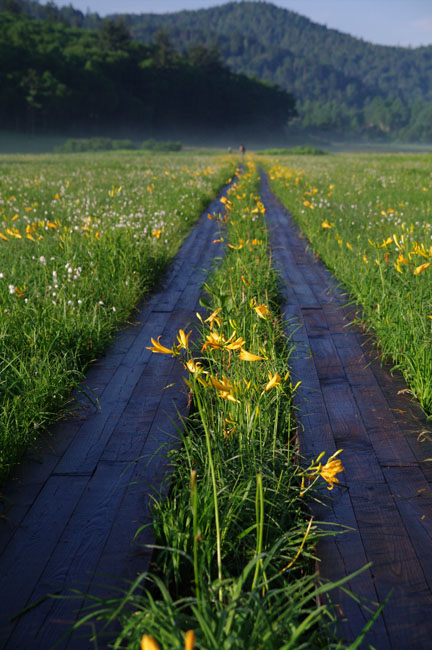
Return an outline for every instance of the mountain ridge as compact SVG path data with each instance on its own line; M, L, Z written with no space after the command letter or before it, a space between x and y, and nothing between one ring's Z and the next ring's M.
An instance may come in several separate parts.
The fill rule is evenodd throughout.
M338 129L361 132L384 136L390 133L424 138L432 136L430 104L432 100L432 45L412 48L374 44L317 23L302 15L266 2L229 2L209 9L187 10L165 14L114 14L113 19L122 18L134 38L144 43L150 43L161 29L165 31L175 47L186 49L199 42L217 47L225 64L235 71L277 84L297 97L301 128Z
M276 6L269 2L231 2L207 9L185 10L163 14L112 14L103 20L96 14L84 14L70 7L57 8L52 4L43 6L32 0L1 0L5 2L17 2L32 14L42 18L47 11L60 20L86 27L101 27L106 21L123 22L135 40L147 45L154 43L157 34L163 31L175 49L184 52L201 44L219 51L222 62L235 72L276 84L296 97L299 118L291 125L297 131L331 131L384 139L393 138L423 141L432 140L432 45L413 48L375 44L318 23L296 12Z

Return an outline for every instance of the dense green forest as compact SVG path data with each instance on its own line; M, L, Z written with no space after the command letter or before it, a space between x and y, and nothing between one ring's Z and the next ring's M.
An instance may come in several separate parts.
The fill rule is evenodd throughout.
M378 137L396 137L419 140L432 139L432 46L415 49L374 45L317 24L298 14L264 2L240 2L198 11L186 11L162 15L143 14L124 16L133 37L145 43L149 43L159 29L164 29L175 46L188 48L192 43L199 42L217 47L224 62L234 70L276 83L296 96L300 118L294 128L326 130L363 134Z
M371 138L432 141L432 47L406 48L374 45L315 23L300 15L265 2L232 2L215 8L159 15L150 14L111 16L112 21L122 20L134 41L148 47L162 37L168 47L182 54L176 60L200 62L200 55L189 55L204 45L218 64L227 66L230 70L278 85L296 98L298 118L291 121L290 131L334 132L352 136L366 136ZM107 31L107 21L92 13L84 14L70 6L59 9L52 3L41 5L33 0L0 0L10 9L58 24Z
M0 15L0 83L1 87L0 118L2 127L35 133L58 131L83 134L99 134L110 131L135 136L181 135L188 132L212 134L235 132L238 136L259 130L262 135L275 135L281 132L287 120L295 114L295 100L290 94L267 83L251 79L231 71L223 64L214 48L196 45L180 53L176 51L164 33L156 33L152 45L145 45L131 38L123 21L101 21L99 29L86 29L69 26L56 17L56 9L52 7L53 16L37 20L25 14L14 0L7 0Z

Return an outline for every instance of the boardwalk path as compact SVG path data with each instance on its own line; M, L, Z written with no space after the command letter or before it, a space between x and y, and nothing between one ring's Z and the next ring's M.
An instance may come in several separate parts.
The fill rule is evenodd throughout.
M167 469L166 449L178 443L169 418L176 419L176 408L185 413L186 397L178 388L183 371L174 359L145 350L151 336L162 334L162 341L170 343L180 327L185 328L193 320L201 285L213 256L221 253L218 245L210 244L215 235L215 222L204 219L196 226L181 249L161 288L139 312L136 325L119 333L110 352L91 368L84 387L98 395L100 410L84 404L76 418L59 424L37 462L25 462L5 493L13 505L0 527L0 581L1 645L7 649L49 650L74 621L82 600L48 600L10 624L7 619L52 592L63 592L71 587L105 595L113 592L100 584L118 586L120 580L131 579L148 566L149 555L138 554L130 542L139 525L150 521L147 496L161 481ZM264 180L263 191L273 242L273 257L282 274L288 333L292 335L292 320L301 325L293 335L298 347L292 362L294 376L303 382L296 401L301 410L301 447L307 458L344 447L343 459L349 491L334 489L331 507L316 512L323 519L353 527L350 532L320 543L321 575L335 580L371 562L372 566L352 582L353 591L370 602L382 602L393 588L392 598L366 639L379 650L430 649L432 634L432 514L431 471L424 459L432 456L431 446L418 443L415 434L425 426L420 411L406 396L396 394L405 385L367 357L361 333L346 327L351 315L330 274L305 249L305 240L300 239L286 212L274 198ZM347 639L354 639L369 616L341 592L333 596L348 620L340 629ZM60 642L59 649L89 650L92 644L75 635ZM150 532L145 532L139 542L151 541ZM173 382L177 385L164 391L164 387ZM218 202L209 209L220 211Z
M352 581L351 587L358 595L381 604L392 589L392 597L365 640L380 650L430 650L432 644L432 469L425 459L432 456L432 445L419 443L416 436L425 424L420 410L406 396L396 394L405 386L399 377L392 378L366 351L367 343L359 331L348 327L350 313L330 273L306 249L307 242L299 236L287 213L271 193L264 177L262 188L271 233L273 258L281 273L287 331L292 334L292 321L302 324L293 335L298 347L292 362L293 375L303 382L296 401L301 413L301 447L305 457L314 458L323 450L329 453L343 447L342 459L346 471L342 482L349 484L350 490L334 489L331 508L316 511L320 518L352 527L352 531L327 540L320 545L321 574L330 579L339 579L372 561L371 568ZM350 641L359 633L368 616L350 599L339 593L334 598L350 621L339 627Z
M159 290L154 292L138 314L136 325L119 332L109 353L90 368L84 389L98 396L99 409L84 404L76 418L58 424L36 462L25 462L4 493L13 505L5 520L0 522L0 607L1 627L0 646L9 649L49 650L76 619L81 600L49 599L11 624L7 620L49 593L62 592L71 587L111 596L114 590L100 587L99 583L117 586L146 568L149 557L131 547L132 539L140 524L150 521L147 496L154 487L158 488L167 469L166 450L179 442L174 438L177 410L186 413L186 395L182 387L182 368L177 361L166 355L155 355L146 349L152 336L162 335L162 342L170 346L180 328L186 329L195 319L201 287L214 256L221 254L220 244L211 244L217 233L216 222L205 218L206 212L192 231L178 253ZM75 635L72 639L64 639L57 647L84 650L94 646ZM221 212L222 205L216 199L209 208L210 212ZM139 543L152 542L151 533L141 534ZM165 391L165 385L177 384Z

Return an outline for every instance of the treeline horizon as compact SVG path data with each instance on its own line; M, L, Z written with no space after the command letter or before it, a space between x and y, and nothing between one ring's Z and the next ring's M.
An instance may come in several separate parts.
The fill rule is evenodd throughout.
M92 30L69 26L57 19L38 19L28 16L14 0L3 0L0 13L0 80L2 91L0 105L0 128L31 133L55 133L93 135L121 130L125 134L139 132L145 138L162 134L175 138L177 132L238 132L239 138L248 131L274 135L282 133L287 121L296 114L294 96L272 85L232 72L221 60L215 48L198 45L180 53L163 32L157 33L152 44L144 45L131 38L128 29L121 20L101 22L101 28Z
M86 38L81 34L76 50L85 47L105 49L110 30L122 32L128 42L128 62L124 62L124 52L118 57L89 53L90 64L81 57L87 93L106 81L104 92L96 93L109 103L90 97L91 116L80 122L74 114L67 123L69 133L109 133L111 126L123 125L121 135L130 136L127 127L131 120L146 137L156 136L164 129L168 138L201 131L213 136L222 129L236 133L241 138L260 129L260 136L284 135L286 140L321 137L382 142L409 142L426 143L432 141L432 46L409 48L375 45L315 23L301 15L265 2L232 2L218 7L160 15L152 14L131 14L113 15L103 19L96 13L84 13L71 6L58 8L53 2L43 5L35 0L0 0L0 8L15 16L26 15L48 24L85 30L94 36ZM42 79L31 80L25 71L21 83L33 85L26 99L27 122L52 123L33 102L31 94L48 95L55 87L58 78L49 68L42 73ZM228 70L275 85L291 97L286 110L280 92L262 94L248 82L236 83ZM153 50L157 40L170 56L169 63L155 72ZM137 93L128 83L128 75L140 80L141 91ZM71 78L75 79L78 56L70 56ZM5 44L1 49L6 66L16 57L9 56ZM176 122L179 111L163 109L164 102L181 109L180 123ZM131 42L149 48L132 53ZM65 92L63 79L54 91L58 96ZM249 113L241 113L242 93ZM5 112L0 105L0 118L5 126ZM90 73L97 71L98 77L93 85ZM100 116L101 104L107 111L103 120ZM132 58L140 68L133 72ZM203 92L208 94L209 102L204 103ZM127 110L115 108L119 101ZM74 96L84 96L78 88ZM10 73L5 84L9 91ZM69 56L70 48L68 43L64 48ZM140 108L142 120L136 122ZM20 113L19 124L26 121ZM155 109L155 95L159 98ZM260 110L254 108L261 101Z
M297 118L290 123L286 134L316 134L337 133L342 136L385 141L395 140L424 142L432 141L432 46L413 48L382 46L373 44L315 23L301 15L265 2L232 2L218 7L160 15L152 14L124 14L107 17L114 21L121 19L134 40L147 45L153 43L156 35L163 31L178 52L182 53L199 46L217 51L223 64L233 71L276 84L296 98ZM107 21L95 13L84 13L70 6L59 8L51 2L44 6L34 0L1 0L3 4L37 18L88 29L103 29Z

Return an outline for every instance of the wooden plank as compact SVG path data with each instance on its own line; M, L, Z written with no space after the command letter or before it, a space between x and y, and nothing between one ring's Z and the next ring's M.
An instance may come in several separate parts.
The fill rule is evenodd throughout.
M371 568L365 568L368 563L361 536L352 506L349 490L342 488L334 488L327 496L323 495L323 505L316 504L312 507L318 521L330 522L321 526L326 530L336 534L325 538L318 543L317 554L320 559L318 566L320 575L323 579L335 582L344 576L362 569L361 573L343 586L348 589L359 599L361 604L357 604L354 599L339 588L336 592L331 592L331 600L336 605L335 614L339 616L338 633L349 642L357 637L371 617L371 612L376 611L379 603ZM361 647L366 648L370 645L383 650L391 648L382 614L374 624Z
M350 331L340 334L332 334L332 339L342 366L343 365L347 379L352 386L358 385L373 386L377 386L376 378L370 366L370 361L358 343L355 333Z
M132 465L125 463L112 463L100 462L95 473L87 485L55 548L52 553L31 597L32 602L37 602L48 593L57 593L68 597L74 588L85 593L95 567L100 557L124 492L132 474ZM26 640L32 638L38 648L51 648L70 627L82 601L82 596L73 598L47 599L35 611L35 616L21 618L9 642L10 647L25 647Z
M344 450L342 460L345 468L346 478L344 482L350 486L358 484L382 484L385 480L375 455L373 446L365 429L351 390L347 383L333 384L322 385L322 390L336 447Z
M430 648L430 638L432 631L432 619L430 615L432 603L432 595L419 564L418 559L396 505L387 485L383 484L373 485L369 484L353 488L350 491L354 511L362 536L367 558L373 562L373 571L377 592L381 602L393 591L390 601L383 613L392 646L399 648Z
M430 483L425 478L421 470L417 467L390 467L382 469L388 483L397 508L403 520L411 542L430 588L432 589L432 556L431 552L432 542L432 489Z
M1 615L0 640L5 642L14 626L8 620L19 613L22 609L30 604L30 598L75 508L88 482L89 477L76 475L72 482L70 477L56 476L49 478L36 501L1 556L0 589L0 609Z
M316 308L306 309L302 309L302 314L306 330L309 336L314 337L328 336L329 330L326 319L325 312L320 308Z
M302 455L308 460L314 459L324 450L329 456L336 452L336 447L331 426L329 422L326 408L321 392L315 392L311 393L306 397L302 391L303 395L300 401L294 402L299 411L298 418L299 425L298 433Z
M342 381L346 380L345 372L340 360L333 342L332 337L310 337L309 340L312 354L320 381Z
M325 313L327 322L329 329L332 334L338 334L353 333L352 324L355 314L355 307L344 304L338 304L333 301L332 303L322 305L322 308Z
M81 422L70 421L62 423L61 436L54 435L58 425L54 425L54 433L46 433L38 442L37 449L41 450L40 455L35 452L29 453L16 469L12 478L2 490L4 500L2 504L4 509L0 529L0 556L13 536L38 496L55 467L61 454L65 452L72 439L76 434Z
M427 615L432 601L431 576L432 499L429 478L432 483L432 470L418 465L418 461L432 456L430 444L421 448L409 431L419 427L423 420L408 407L402 408L397 392L405 387L399 377L394 381L375 359L376 353L368 341L368 336L347 325L354 317L356 306L340 307L344 299L343 290L320 263L311 262L310 253L304 251L305 243L296 238L293 226L284 226L280 208L273 202L268 209L268 220L278 224L277 241L288 249L285 259L292 255L322 306L319 310L303 310L302 318L306 326L298 337L306 348L309 343L314 358L308 362L304 355L293 356L293 373L305 374L312 386L301 386L296 395L296 405L301 411L300 420L303 425L300 441L302 450L315 455L319 444L330 450L332 446L343 447L344 480L350 487L349 491L334 490L330 520L351 526L354 531L320 543L318 551L323 561L320 569L321 575L336 579L359 567L362 562L373 561L373 568L363 574L354 590L382 603L391 588L395 591L381 621L376 623L367 642L378 648L426 648L430 646L431 618ZM364 615L348 602L339 601L350 614L350 620L337 628L351 642L365 620ZM295 314L297 308L290 289L284 292L287 313ZM324 439L317 445L315 438L317 430Z
M360 411L363 422L368 432L378 459L382 465L417 465L417 461L410 447L394 419L393 414L378 387L372 385L371 387L363 386L353 386L353 392Z
M178 437L172 433L172 421L178 422L176 408L187 403L187 396L176 387L157 396L155 390L161 388L174 368L179 382L183 371L177 361L164 355L158 357L146 349L152 336L163 335L170 346L180 327L185 328L193 318L205 267L210 265L212 257L223 248L209 244L217 231L217 223L202 219L181 247L175 260L151 296L147 297L133 318L133 325L118 333L109 352L90 369L84 388L99 399L99 408L92 407L78 394L74 424L59 423L56 428L58 436L49 451L44 450L41 463L21 476L26 482L23 490L19 471L6 492L15 500L0 541L4 552L0 565L2 572L2 616L6 619L1 638L6 638L10 631L7 618L43 592L45 588L72 582L96 566L108 568L115 558L117 562L131 539L122 536L135 526L140 515L139 507L148 501L149 493L138 498L138 487L122 489L114 473L121 468L136 469L148 490L150 476L153 491L162 489L158 483L169 468L168 462L161 454L171 445L178 444ZM45 603L19 622L15 638L23 648L43 621L44 616L74 621L75 615L68 600ZM42 626L34 643L44 649L58 638L51 628ZM125 554L126 559L122 566L130 577L140 564L138 557ZM144 452L153 457L129 462L136 453ZM212 202L210 210L222 211L219 199ZM103 451L117 462L100 461ZM114 521L122 528L110 533ZM80 496L89 482L89 487L80 501ZM128 462L118 463L117 458L125 458ZM145 391L145 380L152 383ZM108 555L101 557L105 547ZM148 398L143 408L143 396ZM33 631L28 636L24 629ZM151 362L152 373L147 372ZM147 429L148 439L142 429ZM121 502L122 512L117 510Z

